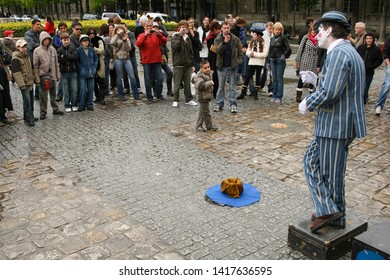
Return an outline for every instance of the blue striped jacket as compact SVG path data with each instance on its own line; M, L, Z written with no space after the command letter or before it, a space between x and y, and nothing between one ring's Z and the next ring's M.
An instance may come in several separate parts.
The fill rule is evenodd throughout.
M306 97L306 104L310 112L318 109L315 124L315 136L337 139L360 138L366 136L366 121L364 108L365 67L363 61L352 45L347 41L343 41L328 53L322 72L318 87L316 92Z

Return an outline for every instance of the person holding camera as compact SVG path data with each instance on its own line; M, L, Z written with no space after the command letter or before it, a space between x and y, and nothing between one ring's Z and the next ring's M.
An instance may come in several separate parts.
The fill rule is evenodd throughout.
M126 26L119 23L115 28L114 35L111 40L111 43L113 47L114 60L114 66L116 73L116 84L118 92L119 97L122 102L126 100L123 89L122 76L123 78L123 70L126 70L127 75L130 79L130 84L134 99L139 100L141 99L139 95L138 89L135 77L134 69L130 60L130 52L132 48L130 40L128 37L128 34Z
M139 35L136 41L136 45L141 51L141 55L142 63L144 70L144 79L145 87L148 103L151 103L153 100L152 89L153 80L157 81L156 82L156 96L158 100L165 100L162 94L163 86L163 81L161 64L162 62L162 56L161 47L167 43L167 38L164 36L159 28L158 23L151 20L145 20L144 27L145 31Z

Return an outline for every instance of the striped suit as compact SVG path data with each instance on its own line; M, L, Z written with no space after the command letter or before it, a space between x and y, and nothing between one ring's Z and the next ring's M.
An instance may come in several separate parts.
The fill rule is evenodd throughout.
M322 75L316 92L306 97L306 104L310 112L317 109L314 136L305 154L303 163L305 175L308 183L309 189L317 216L322 216L339 212L344 213L340 223L345 223L345 200L344 193L345 185L344 181L348 149L355 137L360 138L366 136L366 122L364 108L365 65L361 58L352 45L347 41L343 40L329 51L322 71Z

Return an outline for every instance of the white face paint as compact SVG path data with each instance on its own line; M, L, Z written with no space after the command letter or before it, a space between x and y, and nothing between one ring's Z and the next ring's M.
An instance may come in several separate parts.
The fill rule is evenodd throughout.
M325 30L322 25L320 25L318 30L318 34L316 35L316 39L320 48L324 48L326 49L329 45L329 35L330 35L332 31L332 27L328 27L328 28L329 29Z

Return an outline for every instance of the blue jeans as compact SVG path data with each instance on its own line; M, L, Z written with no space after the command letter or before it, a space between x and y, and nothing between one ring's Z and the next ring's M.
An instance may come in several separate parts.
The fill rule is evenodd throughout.
M282 100L283 96L284 86L283 77L286 66L286 62L285 59L271 59L270 61L270 65L272 73L273 79L273 98L276 98Z
M168 63L163 63L165 64L161 64L162 71L163 70L166 74L167 91L170 92L172 92L172 86L173 76L173 72Z
M217 70L218 76L219 85L216 97L216 105L223 109L224 105L225 91L226 80L229 79L229 101L230 105L234 105L237 106L236 91L236 83L235 85L236 79L236 68L226 67L225 67L221 70Z
M83 109L88 108L93 108L94 83L95 83L94 77L85 79L80 78L79 80L80 90L80 98L78 107Z
M139 99L139 95L133 68L130 59L115 59L115 65L114 63L116 74L116 84L118 91L119 98L123 100L125 96L123 92L123 85L122 83L123 71L124 69L127 74L127 75L130 79L130 83L132 92L135 99Z
M152 81L155 80L156 82L156 97L159 99L163 98L162 94L163 82L161 63L154 63L150 64L143 64L144 72L144 76L145 88L148 101L149 100L153 100L152 89Z
M64 99L64 104L65 108L76 107L77 105L77 79L78 77L77 72L70 72L66 73L61 73L61 79L62 91ZM57 92L57 98L58 96L58 90Z
M390 90L390 66L386 66L386 72L384 82L377 102L375 107L381 106L379 107L383 108L387 98L387 96Z
M110 59L109 57L105 57L104 61L105 63L105 70L104 87L103 92L105 96L109 95L109 78L110 74L109 63Z
M140 83L138 72L138 65L136 60L136 56L134 55L132 56L130 56L130 60L132 64L133 68L136 81L137 87L139 89L141 88Z
M370 86L372 82L374 74L370 75L366 75L366 82L364 92L364 104L367 104L368 100L368 95Z
M61 72L61 77L58 82L57 85L57 93L56 97L60 99L62 99L64 94L63 95L62 79L62 74Z
M24 120L27 121L34 121L34 117L33 113L34 109L34 97L33 90L29 90L31 89L28 87L26 87L22 89L21 90L23 102L23 112Z

